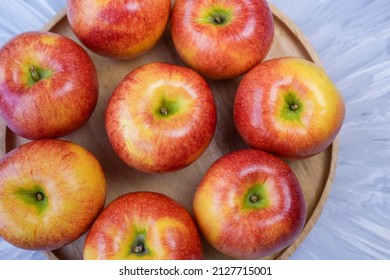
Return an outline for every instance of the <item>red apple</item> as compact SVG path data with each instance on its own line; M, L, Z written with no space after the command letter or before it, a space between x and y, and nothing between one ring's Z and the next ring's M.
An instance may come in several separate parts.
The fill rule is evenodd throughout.
M290 167L282 160L270 154L254 149L237 150L220 158L212 165L205 175L195 193L193 205L196 220L207 241L215 248L225 254L235 258L244 259L258 259L280 251L290 245L299 235L305 223L306 211L306 206L304 198L299 182Z
M101 55L119 59L126 59L135 57L147 51L155 45L162 35L168 22L171 6L171 0L117 0L103 1L85 0L81 1L77 0L67 0L67 14L69 23L73 31L82 43L91 50Z
M316 154L326 149L333 141L341 128L345 113L345 106L342 96L325 71L320 67L306 60L299 58L276 58L261 63L245 75L238 88L234 103L234 120L238 131L242 137L251 147L264 150L284 158L297 159L308 157Z
M249 0L245 1L239 0L176 0L172 11L171 26L171 32L174 45L179 55L185 63L205 76L216 79L223 79L232 78L243 74L264 59L271 47L274 34L274 23L272 14L266 0Z
M55 138L63 136L81 127L89 118L95 108L98 96L98 81L94 64L86 52L76 43L67 37L47 32L27 32L16 36L6 43L0 50L0 115L8 127L17 134L27 139Z
M98 217L92 226L85 241L84 252L84 259L133 259L137 260L154 259L201 259L203 254L200 237L195 222L185 208L172 199L162 194L151 192L135 192L125 194L117 198L108 205Z
M216 127L216 109L213 95L209 86L203 77L191 69L166 63L150 63L133 70L122 80L113 93L107 106L105 123L109 140L118 156L131 167L146 172L166 172L181 169L195 161L205 150L211 141Z
M104 206L106 193L106 182L101 166L95 157L85 149L78 145L67 141L61 140L47 139L49 140L36 140L20 146L11 151L0 159L0 236L13 245L24 249L37 250L52 250L57 249L76 240L87 230Z

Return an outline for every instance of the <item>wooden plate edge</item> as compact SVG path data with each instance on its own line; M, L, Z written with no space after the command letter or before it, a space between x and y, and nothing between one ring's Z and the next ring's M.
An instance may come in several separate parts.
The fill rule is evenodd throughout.
M307 56L308 56L313 60L311 61L315 63L318 65L322 65L321 61L319 57L314 48L306 36L291 19L272 3L268 3L272 11L274 17L277 17L283 24L286 30L289 30L291 33L296 39L295 41L300 43L299 44L301 45L301 49L303 49L307 52Z
M53 17L43 26L41 30L44 31L49 31L61 20L66 16L66 8L64 8L61 10Z

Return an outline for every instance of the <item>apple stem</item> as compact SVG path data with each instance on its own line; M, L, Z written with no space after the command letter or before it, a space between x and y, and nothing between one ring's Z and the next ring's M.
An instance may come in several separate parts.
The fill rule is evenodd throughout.
M38 192L36 195L36 199L39 201L43 200L44 196L41 192Z
M290 106L290 110L295 111L299 109L299 105L297 104L291 104Z
M168 110L164 107L163 106L160 110L161 114L166 115L168 114Z
M250 202L255 203L257 202L259 198L258 197L257 195L252 195L250 198Z
M222 19L218 16L217 15L214 19L214 22L218 24L221 24L222 23Z
M138 254L136 253L140 253L144 250L144 246L141 244L135 244L134 246L133 244L132 251L133 253Z
M35 82L38 82L39 81L41 77L40 76L36 70L34 66L30 66L29 71L30 69L30 74L32 78Z

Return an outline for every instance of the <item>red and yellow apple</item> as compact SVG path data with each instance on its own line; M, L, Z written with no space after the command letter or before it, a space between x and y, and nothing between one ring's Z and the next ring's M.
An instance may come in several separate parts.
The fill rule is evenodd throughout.
M193 206L195 217L202 233L208 242L215 248L226 255L240 259L258 259L275 253L289 246L299 235L305 223L306 213L306 206L303 194L297 178L289 166L279 158L263 151L252 149L245 149L233 152L222 157L212 164L204 176L194 195Z
M205 79L192 69L171 64L155 62L144 65L132 71L122 80L113 93L106 109L105 123L108 136L114 150L123 161L133 168L146 172L165 172L177 170L186 167L200 157L211 141L216 127L216 108L212 92Z
M8 127L17 134L29 139L55 138L63 136L78 129L88 120L96 105L98 96L98 81L94 64L83 48L69 38L49 32L26 32L16 36L6 43L0 50L0 115Z
M67 15L69 23L74 33L83 44L92 51L101 55L119 59L126 59L135 57L149 50L155 45L162 35L168 22L171 6L171 0L111 0L99 1L91 0L67 0Z
M314 155L326 149L334 140L342 126L345 113L345 105L341 94L323 68L301 58L284 57L273 59L260 63L245 75L237 90L234 103L234 120L238 131L242 137L251 147L267 151L282 157L290 159L300 159Z
M235 77L245 73L265 58L271 47L274 35L274 23L272 14L266 0L250 0L246 1L236 0L176 0L172 11L171 22L171 32L174 45L180 57L185 63L205 76L214 79L226 79Z
M84 148L74 143L63 140L48 139L46 140L36 140L15 148L0 159L0 236L13 245L24 249L37 250L54 250L74 241L86 232L104 206L106 193L106 182L101 166L95 157Z
M165 195L153 192L136 192L125 194L117 198L108 205L100 214L92 226L86 238L84 248L84 259L132 259L136 260L155 259L177 259L181 260L186 259L201 259L203 255L203 251L199 234L197 227L192 217L185 208L177 202Z

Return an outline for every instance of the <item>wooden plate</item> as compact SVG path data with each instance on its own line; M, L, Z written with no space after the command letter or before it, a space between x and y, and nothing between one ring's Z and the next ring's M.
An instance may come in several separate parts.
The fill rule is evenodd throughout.
M121 79L133 69L146 63L156 61L161 61L184 65L179 58L173 46L168 28L159 42L154 48L144 55L135 59L126 61L118 61L99 56L87 50L96 65L98 73L100 87L98 104L93 114L87 123L81 129L63 138L79 144L91 151L98 158L106 174L108 191L106 205L121 194L142 190L159 192L167 195L178 201L192 213L192 199L196 188L205 172L215 160L223 155L238 149L247 147L235 130L232 114L233 101L236 89L242 77L224 81L208 80L214 94L217 107L218 122L216 131L212 142L204 154L195 162L186 168L176 172L165 174L148 174L137 171L124 164L116 155L109 144L104 125L104 113L109 97ZM289 257L305 238L315 223L321 212L329 192L335 171L338 152L338 137L329 148L320 154L305 160L289 162L296 174L302 186L308 209L307 223L302 233L294 243L284 250L268 257L268 259L285 259ZM274 57L289 56L302 57L320 65L319 58L310 44L301 31L284 15L275 6L271 5L275 22L275 39L271 50L266 59ZM86 233L73 243L52 252L46 252L49 258L70 259L81 259L83 246ZM52 19L43 29L49 31L65 35L80 43L70 29L64 9ZM1 122L0 127L0 153L4 154L27 140L19 137L13 133ZM205 259L229 259L229 257L220 253L204 242Z

